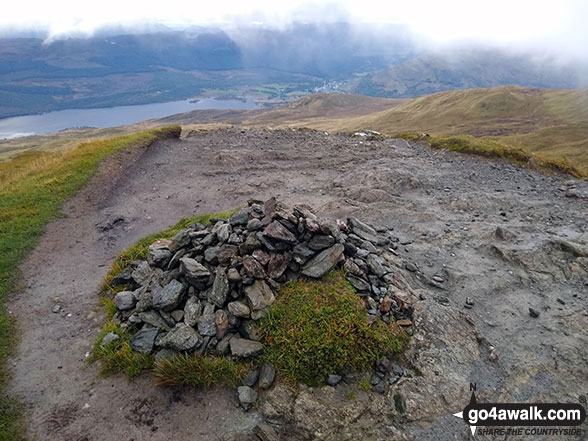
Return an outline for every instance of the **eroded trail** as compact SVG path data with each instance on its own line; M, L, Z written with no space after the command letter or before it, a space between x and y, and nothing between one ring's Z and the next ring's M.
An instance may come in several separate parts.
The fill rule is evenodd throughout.
M261 416L257 413L244 413L236 407L235 392L219 388L211 391L155 388L148 374L129 384L123 377L97 378L98 367L85 362L103 320L96 309L99 287L115 255L146 234L163 229L184 216L230 209L251 198L264 199L274 196L284 202L309 204L327 217L343 217L350 214L394 228L402 245L397 252L416 266L413 283L427 293L422 297L447 311L447 320L471 320L482 339L471 338L473 358L452 361L452 357L442 358L423 374L422 384L428 381L434 396L422 403L427 388L408 381L398 386L408 408L399 418L397 429L379 429L373 439L386 434L423 439L454 439L467 433L467 426L448 414L461 410L446 407L452 402L467 403L467 381L476 381L486 399L519 401L578 400L578 382L588 377L588 298L588 189L586 183L550 177L511 166L410 145L402 140L375 141L313 132L247 130L232 128L184 139L159 142L145 150L129 152L106 161L93 181L64 208L67 217L51 223L39 245L22 266L24 290L10 298L8 308L17 316L21 338L11 389L27 406L31 439L84 441L121 440L220 440L232 433L249 432ZM339 430L334 422L323 431L327 438ZM488 361L488 346L494 346L498 359ZM467 296L475 302L472 309L463 309ZM433 275L443 276L444 283L430 283ZM541 313L537 318L529 317L529 306ZM359 409L366 400L360 396L355 406ZM450 345L448 332L439 340ZM362 419L377 418L366 411ZM465 314L451 315L457 309Z

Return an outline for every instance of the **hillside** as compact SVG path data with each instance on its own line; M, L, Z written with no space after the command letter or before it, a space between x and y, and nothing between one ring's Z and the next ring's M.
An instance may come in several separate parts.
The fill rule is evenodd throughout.
M339 108L337 114L331 111L321 115L313 109L334 109L333 101L338 99L343 106L344 100L327 95L314 95L281 108L246 114L241 123L251 126L276 126L281 127L303 125L309 127L336 132L370 129L389 134L412 132L421 132L433 135L469 135L479 138L497 140L530 152L538 152L553 157L565 157L584 170L588 170L588 89L574 90L554 90L508 86L499 88L463 90L438 93L404 101L391 101L392 106L386 110L366 114L367 108L356 109L351 98L346 110Z
M425 53L417 57L347 82L342 89L349 92L377 96L400 97L414 97L448 90L479 88L490 88L508 85L564 89L571 89L587 86L588 70L587 65L565 63L539 56L486 48L477 48Z

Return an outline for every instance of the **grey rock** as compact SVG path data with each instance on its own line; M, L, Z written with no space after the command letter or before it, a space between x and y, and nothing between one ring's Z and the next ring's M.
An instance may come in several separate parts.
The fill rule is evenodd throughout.
M175 310L170 314L173 319L175 322L179 322L183 320L184 315L184 311L180 310Z
M364 292L369 291L370 287L369 283L367 282L363 279L348 273L347 272L346 277L346 278L356 290L360 292Z
M254 258L250 256L243 257L243 266L248 276L258 279L262 279L266 277L265 271L261 263Z
M134 290L134 294L137 299L137 304L136 302L135 308L137 313L145 311L152 308L152 302L153 294L145 288L142 288L135 291Z
M242 384L246 386L251 387L255 386L259 377L259 370L255 369L250 369L247 373L245 377L242 381Z
M262 280L256 280L253 284L244 288L244 292L251 310L251 317L255 320L259 319L267 312L269 308L275 301L275 297L270 287Z
M166 321L162 318L158 311L150 310L149 311L141 312L138 317L144 322L156 328L164 329L166 331L170 329L170 327Z
M119 340L119 336L115 333L114 332L110 332L106 334L102 339L100 346L104 347L108 346L108 344L114 341Z
M217 229L216 233L218 241L222 243L227 242L232 232L232 228L230 224L226 223L224 224L223 224Z
M367 240L375 244L379 241L378 234L375 229L364 223L354 217L348 217L347 220L347 225L351 230L356 235L365 240Z
M235 283L240 281L241 279L241 277L237 269L235 268L229 268L227 272L227 278L229 281L230 282Z
M155 247L151 246L149 249L149 254L148 263L152 266L160 268L165 268L168 263L172 257L172 253L169 249L165 248Z
M296 236L290 232L287 228L277 221L273 221L264 229L263 234L266 237L284 242L291 244L295 244L298 242Z
M216 274L212 288L212 290L209 296L209 300L217 306L217 307L222 308L226 300L229 290L229 283L224 269L220 267L216 270Z
M237 317L244 318L249 318L250 316L251 311L248 305L241 301L236 301L228 304L228 311L232 314Z
M194 327L197 323L197 321L201 315L202 311L202 305L200 301L197 297L189 297L185 304L184 311L184 322L189 326Z
M203 342L201 337L193 328L182 323L180 323L164 336L156 341L157 345L161 347L173 349L179 351L188 351L194 349Z
M292 249L293 257L294 261L302 265L308 261L311 257L315 255L314 251L302 244L298 244Z
M153 309L162 310L168 312L175 310L182 300L182 295L184 291L184 286L178 280L172 280L170 283L153 295Z
M185 256L188 252L188 248L182 248L176 252L170 260L167 266L167 270L175 269L178 265L181 258Z
M334 374L330 374L327 376L326 383L330 386L335 386L342 380L342 376Z
M53 306L52 311L54 313L59 313L61 310L62 309L60 305L59 306L58 304Z
M344 247L344 254L351 257L356 255L357 253L357 247L354 245L348 242L345 242L343 243Z
M418 269L416 265L410 262L407 262L405 265L405 269L411 272L416 272Z
M315 251L320 251L327 248L331 247L335 243L335 239L329 235L314 235L308 244L308 248Z
M375 392L380 394L384 394L386 389L385 382L381 382L373 386L372 389Z
M221 309L216 311L214 317L215 317L216 335L217 340L222 340L226 335L228 331L229 323L227 313Z
M252 256L263 266L264 266L268 264L271 258L269 254L264 251L260 249L253 251Z
M154 359L156 363L161 361L164 360L168 360L174 357L179 352L169 348L163 348L156 353Z
M226 355L229 353L230 347L230 341L233 335L229 334L226 337L221 340L217 342L217 344L215 348L216 353L220 355Z
M154 344L159 332L159 328L144 328L138 332L131 338L130 343L131 348L135 351L140 352L146 354L150 354L153 349Z
M216 246L208 248L207 248L204 253L204 258L206 262L211 264L216 266L219 262L218 257L218 255L220 251L220 247Z
M540 312L531 307L529 307L529 315L534 318L538 318L540 316Z
M133 271L134 271L132 267L127 267L120 273L111 279L110 284L111 287L114 287L128 284L132 282L134 280L132 276Z
M201 264L191 258L185 257L180 260L180 271L185 277L188 282L193 285L198 287L206 284L210 276L209 270Z
M254 219L249 220L246 227L248 231L255 231L261 228L262 226L262 224L260 220L256 218L252 218Z
M174 253L180 249L186 247L191 243L191 238L189 230L182 230L177 233L171 240L171 242L168 246L169 252Z
M247 237L244 243L239 246L239 251L241 255L245 255L250 254L257 249L261 248L261 244L256 234L252 233L247 236Z
M310 277L317 278L321 277L337 265L338 262L342 259L344 247L340 244L335 244L335 245L323 251L305 264L302 269L302 274Z
M371 253L367 258L367 263L369 271L374 274L378 277L382 277L390 271L383 266L384 260L380 257Z
M133 292L129 291L123 291L118 293L114 297L114 301L116 308L122 311L127 310L133 309L137 301Z
M212 336L216 335L215 314L203 314L198 320L198 332L203 336Z
M226 244L221 246L216 254L217 259L219 264L227 267L238 254L239 250L238 246L234 245Z
M273 384L275 377L276 372L275 368L272 364L268 363L263 363L260 369L258 384L261 389L268 389Z
M285 253L283 254L278 254L271 256L268 265L267 272L267 276L275 280L282 276L282 275L288 266L292 258L291 253Z
M264 423L259 423L253 430L253 432L257 437L261 441L280 441L280 439L274 428L268 424Z
M257 324L254 320L243 320L239 326L239 332L241 335L243 337L250 340L259 341L261 340L261 335L259 330L259 326Z
M261 354L263 351L263 347L262 343L237 337L233 337L230 341L230 346L231 352L235 357L244 358L252 357Z
M247 410L251 408L256 402L258 398L258 393L250 387L246 386L241 386L237 389L239 402L244 409Z
M249 220L249 214L251 210L249 207L245 207L240 210L229 218L229 221L230 225L234 226L247 225Z
M364 240L362 243L361 248L362 248L370 253L375 253L378 251L376 247L369 241Z

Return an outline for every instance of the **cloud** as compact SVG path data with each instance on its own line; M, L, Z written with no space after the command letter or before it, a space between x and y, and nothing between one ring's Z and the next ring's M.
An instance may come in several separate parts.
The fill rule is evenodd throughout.
M542 49L575 57L587 58L588 30L584 20L588 17L588 3L584 0L495 0L491 1L471 0L417 0L405 1L358 0L324 1L292 0L287 3L270 0L224 0L206 1L168 0L164 2L149 0L104 0L93 2L81 2L77 0L54 0L50 2L35 0L21 0L4 5L0 20L0 29L43 29L52 38L74 35L89 35L105 26L120 26L133 29L150 24L160 24L172 27L184 27L194 25L212 25L233 26L243 24L253 24L285 28L294 22L311 22L315 23L345 21L377 27L392 24L404 25L420 40L430 46L441 46L477 42L512 47Z

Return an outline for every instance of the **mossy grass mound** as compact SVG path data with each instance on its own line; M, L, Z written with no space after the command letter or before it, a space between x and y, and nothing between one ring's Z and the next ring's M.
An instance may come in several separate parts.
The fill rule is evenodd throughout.
M281 375L296 382L300 381L311 386L322 384L328 374L335 373L367 370L379 358L401 353L407 338L392 324L387 324L379 320L369 323L366 309L361 299L346 280L343 271L332 271L319 281L303 279L286 284L280 289L277 301L261 321L260 328L265 344L264 358L275 365Z

